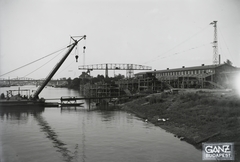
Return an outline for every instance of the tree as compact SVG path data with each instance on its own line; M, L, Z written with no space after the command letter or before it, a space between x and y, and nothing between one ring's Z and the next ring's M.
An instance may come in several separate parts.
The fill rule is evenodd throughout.
M70 77L67 79L68 86L70 86L71 82L72 81Z
M1 93L1 99L5 99L5 97L4 93Z
M119 74L114 77L119 80L121 79L124 79L125 76L120 74Z
M225 63L231 65L232 66L233 62L232 64L232 60L231 62L228 58Z

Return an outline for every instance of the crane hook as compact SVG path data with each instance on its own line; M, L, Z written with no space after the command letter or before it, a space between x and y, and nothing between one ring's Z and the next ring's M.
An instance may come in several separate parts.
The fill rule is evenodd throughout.
M83 53L85 53L86 46L83 46Z
M76 55L75 54L76 62L78 62L78 57L80 56Z

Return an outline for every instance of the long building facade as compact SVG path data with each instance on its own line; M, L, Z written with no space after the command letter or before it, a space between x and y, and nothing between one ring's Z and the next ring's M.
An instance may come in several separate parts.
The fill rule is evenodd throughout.
M156 85L158 86L153 88L156 89L161 89L166 87L171 88L226 88L232 88L232 82L234 75L233 75L237 70L237 68L225 63L224 64L212 65L206 65L202 64L201 66L188 67L182 66L182 68L168 69L170 68L168 68L164 70L157 70L149 72L144 72L136 74L135 73L135 77L141 80L145 80L150 77L154 77L161 83Z

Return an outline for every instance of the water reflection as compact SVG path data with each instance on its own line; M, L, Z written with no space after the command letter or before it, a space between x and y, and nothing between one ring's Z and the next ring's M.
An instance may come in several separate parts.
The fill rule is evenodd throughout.
M86 151L86 146L85 142L86 142L85 127L85 118L83 118L82 123L82 161L85 162L86 156L85 149Z
M86 128L85 124L86 120L85 117L87 116L87 120L91 120L89 119L88 118L89 118L89 114L88 113L92 111L96 111L93 109L79 108L75 108L73 107L71 108L67 108L61 109L61 113L70 113L68 114L75 113L83 113L85 114L82 118L81 124L82 122L81 130L82 128L81 133L82 131L81 138L82 136L81 141L81 145L76 144L74 154L73 152L74 156L74 160L75 158L77 162L78 157L83 161L81 162L85 162L87 158L86 153L86 134L85 136ZM79 150L83 150L80 152L79 154ZM80 154L82 155L79 155Z
M115 111L98 111L101 113L102 121L108 122L109 121L114 120L115 115Z
M88 109L81 107L63 107L65 108L61 108L60 112L63 113L67 113L80 112L93 111L93 109Z
M27 122L29 114L30 115L34 115L41 114L43 111L44 113L44 108L27 107L23 107L19 108L20 107L12 108L14 107L9 108L1 107L0 110L0 118L3 120L11 121L12 120L21 121L21 123L23 122Z
M35 118L38 122L40 126L42 131L46 133L46 137L50 140L52 141L54 147L58 149L56 150L61 153L63 158L65 159L63 160L68 162L72 161L74 159L74 155L72 155L71 150L70 152L68 148L67 148L65 143L59 139L57 134L51 127L45 119L40 115L36 115L34 116ZM77 149L78 146L74 147Z

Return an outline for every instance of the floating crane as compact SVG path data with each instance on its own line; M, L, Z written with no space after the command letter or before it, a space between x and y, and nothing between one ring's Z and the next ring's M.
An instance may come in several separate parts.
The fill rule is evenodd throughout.
M129 79L130 78L133 76L133 70L152 70L152 67L148 66L133 64L129 64L113 63L104 63L106 64L101 64L85 65L79 66L79 70L87 70L88 72L94 70L105 70L105 77L108 77L108 70L126 70L126 75Z

